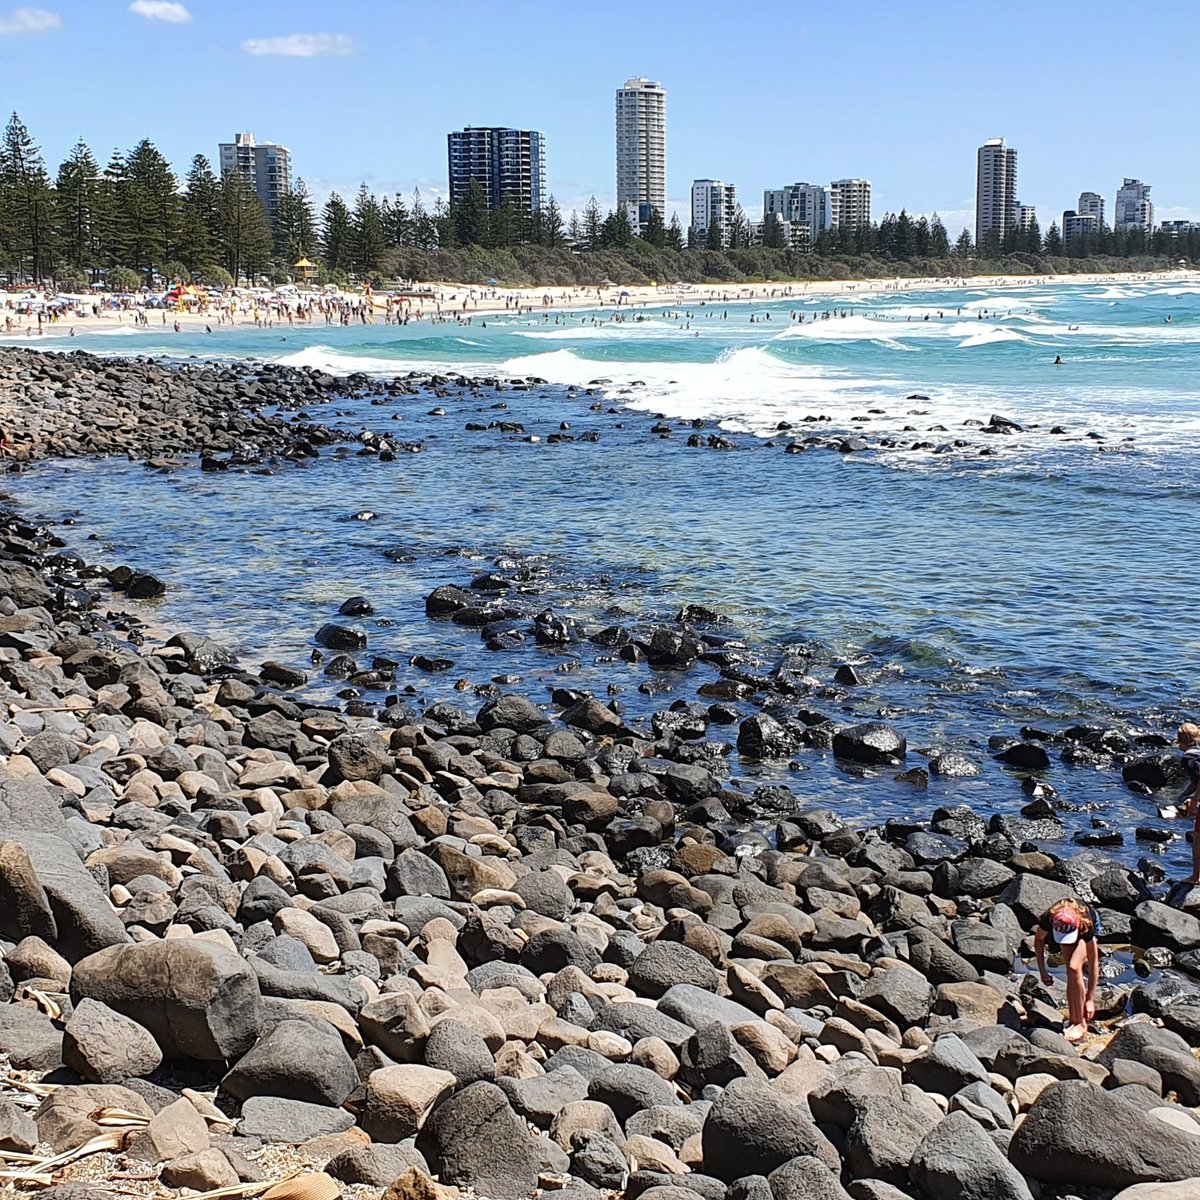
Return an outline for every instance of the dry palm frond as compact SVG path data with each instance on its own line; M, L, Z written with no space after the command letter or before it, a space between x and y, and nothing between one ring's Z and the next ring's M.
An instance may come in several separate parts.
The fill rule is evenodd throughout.
M286 1176L283 1180L241 1184L229 1186L191 1195L188 1200L222 1200L227 1197L246 1197L265 1192L298 1176L302 1173L297 1170Z
M93 1123L102 1127L144 1127L149 1124L150 1119L142 1114L115 1107L102 1107L89 1112L88 1119Z
M26 986L19 989L18 998L27 998L33 1000L38 1006L52 1020L62 1020L62 1008L53 998L43 991Z

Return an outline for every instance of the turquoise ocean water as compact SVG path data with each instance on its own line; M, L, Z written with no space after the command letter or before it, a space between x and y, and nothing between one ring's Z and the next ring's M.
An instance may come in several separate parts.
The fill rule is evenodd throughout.
M123 461L45 464L6 484L33 512L76 518L68 535L85 556L152 569L172 585L156 619L227 639L247 658L307 662L313 633L349 594L368 594L378 613L364 622L372 651L400 662L394 691L476 705L453 686L514 675L535 698L554 686L617 690L632 719L694 694L712 667L674 676L611 660L596 645L487 651L476 631L425 619L423 597L438 583L465 583L494 564L523 567L529 612L551 606L593 628L671 614L684 602L715 607L767 669L786 645L813 644L811 707L848 721L886 713L920 750L959 747L985 766L978 779L937 781L919 796L887 777L852 778L820 752L802 751L793 770L728 761L734 779L786 781L803 799L844 807L863 820L957 803L1014 812L1025 799L1015 778L988 761L988 735L1084 722L1162 732L1200 706L1195 550L1200 496L1200 281L981 287L725 305L690 299L608 320L610 313L474 317L471 324L217 330L212 336L128 330L41 340L38 345L118 353L245 358L391 376L430 370L546 381L529 388L339 402L309 412L314 419L393 435L425 447L392 463L327 453L310 466L265 474L157 472ZM1067 820L1069 834L1103 820L1127 835L1123 854L1137 856L1133 825L1157 818L1152 802L1127 792L1115 771L1055 764L1047 777L1078 813ZM788 440L864 436L867 451L783 453ZM837 689L831 675L840 662L856 663L863 686ZM407 663L418 653L452 659L452 669L432 675ZM1025 427L1010 437L979 432L993 413ZM689 434L727 436L731 450L687 447ZM328 700L342 685L314 674L312 693ZM518 421L524 433L464 427ZM1178 841L1165 852L1173 870L1186 852Z

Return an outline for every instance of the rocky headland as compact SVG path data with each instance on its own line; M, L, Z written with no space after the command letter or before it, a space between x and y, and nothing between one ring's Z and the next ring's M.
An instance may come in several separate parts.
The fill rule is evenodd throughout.
M307 668L294 663L243 664L211 638L183 631L163 639L119 606L163 587L133 567L100 568L67 551L56 531L11 511L0 522L0 1017L0 1179L53 1200L182 1191L305 1200L560 1196L565 1200L847 1200L1180 1200L1200 1194L1200 892L1169 896L1152 859L1133 869L1090 847L1063 858L1051 793L1037 781L1049 745L1107 756L1137 788L1164 789L1179 778L1162 736L1074 728L998 736L994 752L1029 772L1030 811L1020 818L947 806L920 820L860 826L783 788L749 799L722 780L708 728L734 725L744 759L787 757L801 745L867 772L904 770L907 746L900 728L756 712L751 688L663 709L646 728L627 725L618 705L562 688L547 705L504 691L471 708L442 703L417 711L397 695L363 715L306 698ZM159 462L182 454L253 469L308 455L347 436L310 422L301 409L352 388L406 387L285 370L5 353L0 418L24 458L116 452ZM1024 969L1037 916L1068 893L1097 908L1107 960L1091 1037L1081 1050L1061 1037L1064 993ZM703 611L683 608L676 619L615 645L655 670L722 651ZM353 654L367 600L351 597L314 638L326 651ZM479 589L444 587L427 599L434 620L489 606ZM972 767L946 755L945 774Z

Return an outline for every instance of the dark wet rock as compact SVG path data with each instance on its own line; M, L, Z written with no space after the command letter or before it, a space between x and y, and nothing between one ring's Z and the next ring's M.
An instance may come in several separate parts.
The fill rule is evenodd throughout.
M834 734L833 749L836 757L869 765L886 765L904 758L907 751L906 739L893 727L881 722L871 722L840 729Z
M797 740L778 720L766 713L759 713L747 718L740 724L737 741L738 752L748 757L765 760L788 757L796 750Z
M360 630L331 623L321 626L314 636L314 640L319 646L338 651L351 651L365 648L367 644L367 635Z

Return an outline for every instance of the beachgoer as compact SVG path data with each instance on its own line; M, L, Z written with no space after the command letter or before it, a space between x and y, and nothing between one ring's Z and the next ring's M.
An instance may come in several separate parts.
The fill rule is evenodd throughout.
M1200 725L1185 722L1178 730L1177 743L1183 754L1183 761L1189 775L1189 782L1178 802L1178 812L1184 816L1195 816L1192 851L1193 867L1192 874L1186 882L1193 885L1200 881Z
M1086 1037L1088 1022L1095 1017L1095 991L1099 980L1100 962L1096 915L1090 907L1071 897L1053 903L1038 921L1035 936L1035 955L1042 984L1049 985L1053 980L1046 967L1045 956L1047 942L1052 938L1062 959L1067 978L1068 1021L1064 1034L1068 1041L1077 1042Z
M1056 355L1053 365L1064 365L1061 355Z

